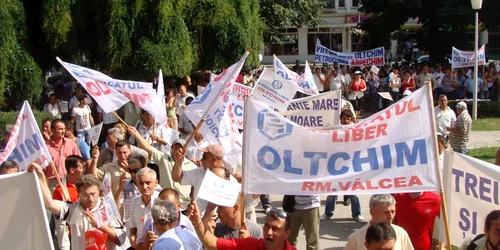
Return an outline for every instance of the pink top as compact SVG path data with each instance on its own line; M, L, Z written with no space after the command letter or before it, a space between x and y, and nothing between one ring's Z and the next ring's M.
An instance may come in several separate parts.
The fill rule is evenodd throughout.
M66 158L71 155L75 155L82 156L75 142L72 140L66 138L62 138L63 142L60 151L57 147L53 140L51 139L46 143L48 150L53 161L59 174L59 178L63 178L66 173L65 162ZM53 173L52 167L48 166L45 173L47 179L51 179L55 178L55 173Z

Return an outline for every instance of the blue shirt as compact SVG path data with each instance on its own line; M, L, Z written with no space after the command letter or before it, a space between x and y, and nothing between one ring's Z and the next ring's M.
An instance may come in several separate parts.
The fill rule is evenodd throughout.
M81 155L84 160L87 160L91 158L90 151L90 149L88 145L85 141L80 139L81 138L77 138L76 141L76 143L80 151Z
M472 77L466 80L468 81L465 82L465 86L470 93L474 93L474 78ZM481 91L480 90L480 87L483 83L483 81L479 76L477 79L478 88L477 86L477 92Z
M203 250L202 244L195 234L188 230L184 230L179 226L169 230L163 233L155 242L152 250Z

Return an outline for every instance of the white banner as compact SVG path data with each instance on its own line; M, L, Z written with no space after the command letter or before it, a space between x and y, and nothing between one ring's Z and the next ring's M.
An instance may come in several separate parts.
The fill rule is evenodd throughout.
M207 170L204 178L201 185L200 190L198 194L198 198L208 201L220 206L225 206L230 207L234 206L239 194L241 189L241 185L236 181L232 181L223 179L216 175L211 171Z
M98 209L92 213L96 216L96 217L98 228L102 225L109 225L109 223L121 218L121 217L114 198L112 192L109 192L103 196L102 201L99 205Z
M17 250L36 249L53 250L52 238L49 230L49 226L42 198L40 186L36 174L25 172L5 175L0 175L0 203L2 207L2 213L0 213L0 221L1 249Z
M375 49L365 51L349 53L336 52L320 44L316 44L315 58L315 62L320 63L327 63L332 64L336 62L341 65L356 66L373 66L371 65L383 66L385 62L385 51L384 47L380 47Z
M378 93L382 98L393 101L393 99L389 92L378 92Z
M245 105L244 152L244 192L254 194L280 194L301 195L324 194L363 194L438 191L437 170L438 161L435 140L435 131L430 120L433 116L432 98L429 94L429 84L401 101L353 126L348 126L338 130L310 130L297 125L269 108L252 97L247 98Z
M289 69L274 55L274 59L273 64L275 73L279 75L285 79L295 83L299 86L299 91L305 94L314 95L320 94L313 77L313 75L310 69L308 62L306 60L305 70L304 74L301 76L295 72Z
M240 72L249 53L246 51L239 61L231 66L209 83L204 93L191 102L191 103L184 111L193 124L197 124L204 118L204 122L200 129L201 133L210 144L214 144L221 143L227 156L231 151L237 151L241 152L241 147L236 143L239 135L236 126L233 126L230 116L230 98L233 87L233 83Z
M259 78L253 89L252 94L256 98L265 103L269 106L280 111L285 111L296 93L298 89L298 85L287 80L276 74L270 70L264 69Z
M288 106L287 111L280 113L285 117L301 126L313 129L330 129L340 125L340 110L342 109L341 104L341 91L330 91L322 94L293 100L291 104Z
M475 62L474 57L475 59L475 52L473 51L463 51L459 50L454 47L452 47L452 68L460 68L473 67ZM478 51L478 65L485 65L486 63L485 49L485 45L483 45Z
M230 111L230 116L232 124L238 129L243 129L243 115L244 101L245 95L251 94L252 88L245 85L234 82L233 87L230 98L231 104L229 107Z
M0 162L7 160L14 160L19 166L19 171L25 171L31 162L36 162L43 168L48 166L52 160L31 109L29 102L25 101L16 120L16 122L12 131L5 149L0 158Z
M110 87L102 81L96 80L92 78L87 74L82 74L74 69L76 67L80 67L80 66L64 62L58 58L57 59L59 62L82 86L94 99L99 105L105 113L110 113L118 109L129 101L126 97L121 94L115 89Z
M456 246L460 246L465 239L469 237L473 237L484 232L484 224L487 214L494 210L498 210L500 205L499 190L500 170L498 166L462 154L456 153L450 150L446 150L444 158L444 176L443 176L448 213L451 243Z
M101 123L93 127L88 130L89 136L91 139L91 143L90 147L97 145L102 129L103 124L101 121Z

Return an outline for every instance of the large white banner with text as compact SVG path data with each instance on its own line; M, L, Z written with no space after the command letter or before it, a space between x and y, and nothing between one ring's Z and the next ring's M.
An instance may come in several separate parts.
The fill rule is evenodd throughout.
M465 239L469 237L473 237L484 232L484 222L487 214L494 210L498 210L500 203L499 189L500 171L499 167L493 164L486 162L461 154L446 150L444 158L444 176L443 176L448 213L451 243L456 246L460 246Z
M287 109L288 110L280 114L301 126L313 129L330 129L340 125L340 110L342 109L341 102L341 91L330 91L322 94L298 99L294 99Z
M255 194L281 194L300 195L323 194L364 194L433 191L438 191L437 170L438 161L435 140L435 130L430 122L433 116L429 86L427 85L401 101L353 126L348 126L335 130L312 130L299 126L275 112L252 97L247 98L245 105L244 152L243 164L244 168L244 192Z
M452 68L460 68L473 67L475 63L475 52L473 51L463 51L459 50L454 47L452 47ZM486 63L485 49L485 45L483 45L478 51L478 65L485 65Z
M362 66L367 67L374 65L380 66L384 65L385 61L385 51L384 47L380 47L375 49L364 51L349 53L336 52L320 44L316 44L315 58L315 62L320 63L326 63L330 64L337 63L341 65L356 66Z

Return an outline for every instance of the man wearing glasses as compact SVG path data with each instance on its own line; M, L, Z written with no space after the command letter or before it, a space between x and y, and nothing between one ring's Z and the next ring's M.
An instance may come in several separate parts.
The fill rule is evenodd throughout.
M213 250L229 250L233 249L246 250L297 250L288 243L287 239L290 234L290 228L291 220L283 210L279 209L273 209L268 212L265 221L263 229L263 234L264 238L259 238L259 239L250 237L246 238L230 239L217 239L202 221L200 211L196 203L192 202L189 206L189 218L193 224L193 225L200 240L206 249Z
M76 187L79 198L77 202L73 203L69 203L52 199L46 178L42 169L38 164L32 163L28 168L28 172L35 172L37 173L45 206L48 209L55 215L57 219L66 221L70 225L71 231L71 250L82 250L86 249L85 242L85 233L92 229L96 229L107 235L106 247L108 250L117 249L126 242L126 233L120 220L113 221L107 225L101 225L99 228L94 213L103 201L99 196L99 190L100 182L94 175L84 175L79 178L76 183Z

